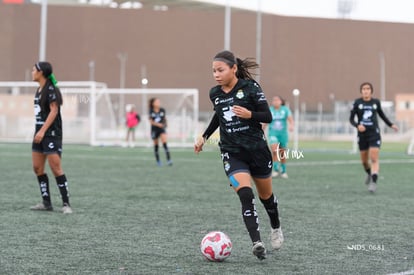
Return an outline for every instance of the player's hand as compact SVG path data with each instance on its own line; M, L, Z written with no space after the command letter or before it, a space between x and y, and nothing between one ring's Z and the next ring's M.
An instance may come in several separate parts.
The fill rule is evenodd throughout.
M359 132L365 132L366 128L364 127L366 126L360 125L359 124L357 128Z
M40 130L35 134L34 139L34 143L39 143L43 140L44 134L44 132Z
M238 117L245 119L250 119L252 115L251 111L241 106L235 105L232 108L233 113Z
M198 137L194 145L194 152L198 154L198 153L202 151L202 148L205 142L205 139L202 137Z
M391 124L391 128L395 130L397 132L399 129L397 125L393 124L392 126Z
M291 132L295 131L294 130L294 125L290 124L289 123L288 130Z

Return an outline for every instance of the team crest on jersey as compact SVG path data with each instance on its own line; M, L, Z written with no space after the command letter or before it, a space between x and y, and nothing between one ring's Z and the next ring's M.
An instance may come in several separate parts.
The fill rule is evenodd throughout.
M373 108L374 110L377 109L377 104L373 104Z
M236 96L238 99L242 99L244 96L243 90L240 89L240 91L239 89L236 95Z
M363 104L359 104L358 107L358 109L363 109Z

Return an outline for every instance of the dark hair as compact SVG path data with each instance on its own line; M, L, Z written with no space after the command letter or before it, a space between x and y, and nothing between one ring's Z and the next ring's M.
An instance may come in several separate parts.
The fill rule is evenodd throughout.
M373 94L374 90L373 85L369 82L365 82L361 84L360 87L360 92L362 92L362 90L363 86L368 85L369 86L371 90L371 94Z
M46 109L50 108L47 105L47 100L48 96L46 96L50 86L53 85L54 88L56 92L57 98L56 102L59 106L63 104L63 99L59 88L56 86L57 82L53 73L53 69L51 64L48 62L37 62L35 65L36 70L42 72L43 76L46 78L46 82L44 86L41 91L42 95L43 95L40 100L40 105L42 109Z
M149 109L152 110L153 110L153 105L154 101L158 99L159 98L154 98L156 97L152 98L149 100Z
M226 50L220 52L215 55L214 60L224 62L232 68L235 64L237 67L236 77L242 79L249 79L253 80L254 79L251 72L249 72L249 69L257 69L259 66L254 60L253 58L247 58L243 60L239 58L236 58L234 54L231 52Z
M278 95L274 96L277 97L281 100L281 105L284 106L285 106L286 102L284 98Z

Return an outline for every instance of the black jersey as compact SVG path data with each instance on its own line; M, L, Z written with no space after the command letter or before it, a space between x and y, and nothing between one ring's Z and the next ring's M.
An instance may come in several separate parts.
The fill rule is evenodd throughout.
M49 85L49 87L42 92L38 89L35 94L34 102L35 124L35 134L39 131L45 122L50 112L50 103L58 101L58 95L56 89L53 85ZM62 121L61 117L60 106L58 106L58 113L55 119L49 128L45 131L45 137L62 137ZM46 98L45 105L42 109L41 103L40 105L41 99L45 96Z
M391 127L393 123L386 117L381 107L380 100L372 98L368 101L364 101L361 97L355 100L350 116L350 122L353 126L357 127L359 125L365 126L367 132L379 132L379 128L377 114L381 117L386 124ZM357 116L357 121L355 121L355 116Z
M210 99L214 106L215 114L218 118L220 130L220 149L230 152L238 152L242 149L253 151L257 149L266 147L267 144L263 130L260 122L252 119L243 119L238 117L234 114L232 109L233 105L239 105L251 111L256 111L261 104L268 104L265 96L261 88L255 81L239 79L234 88L228 94L222 90L220 85L213 87L210 91Z
M156 112L152 109L150 109L149 116L150 119L157 123L160 123L164 125L164 127L162 128L161 129L163 129L166 127L166 113L164 108L160 108L158 112ZM159 127L152 125L152 130L160 129Z

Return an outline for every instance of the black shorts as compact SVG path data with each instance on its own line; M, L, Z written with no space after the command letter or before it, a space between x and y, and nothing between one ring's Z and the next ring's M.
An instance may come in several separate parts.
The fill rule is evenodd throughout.
M368 150L371 147L375 147L380 148L381 144L381 136L378 129L373 131L366 132L360 133L358 135L358 140L359 150L362 151Z
M163 128L154 128L152 129L151 130L151 137L154 141L154 139L158 139L159 138L161 134L166 133L165 129Z
M263 147L265 148L252 152L246 151L242 151L238 153L234 153L228 152L221 150L221 156L222 160L224 169L227 176L230 177L234 174L240 172L244 172L249 173L252 177L259 178L267 178L271 176L273 164L272 160L272 156L270 151L268 147Z
M32 143L32 152L37 152L45 154L58 154L60 157L62 153L62 138L60 137L44 137L42 141L39 143Z

